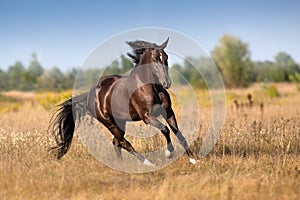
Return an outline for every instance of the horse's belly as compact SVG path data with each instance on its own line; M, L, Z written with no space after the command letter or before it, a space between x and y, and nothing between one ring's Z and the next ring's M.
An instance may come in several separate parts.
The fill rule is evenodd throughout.
M130 106L124 106L124 103L123 106L115 106L117 107L112 106L111 109L111 115L115 118L124 120L129 121L137 121L141 120L141 119L138 113Z

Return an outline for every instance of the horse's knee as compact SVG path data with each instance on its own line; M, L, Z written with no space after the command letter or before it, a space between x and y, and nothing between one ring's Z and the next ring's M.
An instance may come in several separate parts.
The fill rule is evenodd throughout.
M121 146L119 138L115 137L114 137L112 142L114 146Z
M162 133L166 136L168 136L170 133L170 131L168 127L166 126L164 126L161 130Z
M157 117L161 115L165 120L167 118L167 114L166 110L164 106L159 104L156 104L152 106L150 110L150 116L155 117Z

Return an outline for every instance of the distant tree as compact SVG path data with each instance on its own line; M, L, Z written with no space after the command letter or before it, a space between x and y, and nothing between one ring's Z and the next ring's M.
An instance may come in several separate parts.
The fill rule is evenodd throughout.
M120 71L121 73L119 65L119 61L117 59L113 61L104 71L102 75L103 76L115 74L121 74Z
M176 63L172 65L171 68L179 72L180 71L182 70L182 66L180 64Z
M214 83L216 75L216 70L215 72L214 64L210 58L206 57L192 58L194 57L186 57L182 66L179 64L175 64L171 66L170 71L170 76L172 81L176 84L190 84L194 87L200 88L204 88L207 87L206 82L207 80L209 84L210 82L210 86L215 86Z
M203 66L202 64L201 66L201 59L203 58L197 58L187 57L184 62L184 66L182 72L183 70L183 75L186 77L190 84L194 87L200 87L202 88L206 85L202 76L205 70Z
M196 71L194 66L196 61L195 60L195 59L191 57L186 57L188 58L185 58L183 65L183 67L181 71L182 75L188 80L189 80L190 82L191 78Z
M214 48L212 52L212 56L220 70L223 77L224 83L229 87L245 87L250 83L251 77L250 78L252 68L252 64L250 58L250 54L247 43L246 44L236 37L231 35L224 35L220 40L220 44Z
M266 82L270 81L269 77L266 77L266 74L267 76L269 70L271 69L274 64L274 63L270 61L266 61L262 62L263 61L258 61L253 63L254 67L255 77L255 81L260 82Z
M277 66L275 62L269 61L265 61L261 62L261 61L259 62L255 62L254 65L255 78L254 81L259 82L280 82L285 81L285 74L284 69Z
M131 69L132 71L133 65L133 63L127 58L123 55L121 55L121 66L120 73L123 74L128 73Z
M269 71L268 74L266 74L267 77L271 77L269 78L270 82L282 82L287 80L285 75L285 71L284 69L277 66L275 62L273 66Z
M3 70L0 69L0 91L4 91L7 90L8 86L6 74Z
M71 68L73 69L67 71L64 75L64 76L63 80L64 78L62 85L63 83L63 88L69 89L73 88L73 86L76 76L78 72L79 71L75 68Z
M75 82L72 84L77 84L75 85L75 89L76 88L83 90L89 90L91 86L91 85L95 84L95 83L100 77L103 72L100 69L96 68L90 68L80 71L79 75L76 80L76 83Z
M204 87L210 86L211 87L220 86L218 82L216 82L219 71L215 68L215 64L212 60L212 59L208 57L203 56L199 58L198 58L196 63L196 67L198 70L198 74L200 74L196 76L197 80L196 79L197 83L198 86L203 88ZM210 85L205 85L208 84ZM192 78L193 80L193 77Z
M8 69L6 76L7 76L7 81L8 85L7 89L12 90L22 90L27 89L27 72L25 68L21 62L19 61L18 61L13 65L11 65Z
M44 72L42 76L38 78L38 83L39 87L38 89L56 90L66 89L64 86L64 76L62 72L60 71L58 67L52 67L51 69Z
M182 66L180 64L176 63L174 64L170 67L169 74L170 78L172 81L172 85L175 85L186 84L186 83L185 79L184 81L181 75L182 73Z
M295 74L291 75L289 75L289 80L293 82L293 84L294 82L297 88L299 92L300 90L300 73L296 72Z
M28 76L31 82L36 86L33 87L37 87L36 85L38 77L39 77L43 74L44 70L37 58L37 56L34 52L32 55L32 59L28 67Z
M284 74L284 80L282 81L289 81L289 75L293 75L294 73L299 72L299 68L297 64L293 59L291 56L284 52L279 52L275 57L276 64L279 69L280 72L281 70Z

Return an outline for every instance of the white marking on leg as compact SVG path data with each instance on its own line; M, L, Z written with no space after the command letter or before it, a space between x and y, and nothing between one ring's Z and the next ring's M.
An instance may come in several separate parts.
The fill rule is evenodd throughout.
M148 160L146 158L143 163L148 166L154 167L155 165Z
M173 156L173 152L170 152L167 148L165 151L165 155L167 158L171 158Z
M193 158L191 158L189 159L190 163L191 163L195 165L196 164L196 160Z

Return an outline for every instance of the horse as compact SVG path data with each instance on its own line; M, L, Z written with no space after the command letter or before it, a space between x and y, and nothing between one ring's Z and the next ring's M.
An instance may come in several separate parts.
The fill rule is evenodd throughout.
M133 155L144 164L150 166L156 166L145 158L134 149L130 142L125 139L125 132L126 122L131 121L142 121L147 124L157 128L165 137L167 142L166 147L165 154L168 158L172 157L174 151L174 147L171 141L169 128L157 119L159 115L163 116L169 126L179 141L188 156L191 163L196 164L195 157L189 147L185 138L178 127L170 96L167 90L171 86L171 82L168 71L168 55L164 50L168 44L169 38L160 45L140 40L126 42L132 48L133 52L126 54L132 59L135 64L133 68L127 76L113 75L102 77L92 86L88 92L68 99L59 105L56 111L53 115L50 121L49 129L54 136L57 145L50 149L55 151L57 159L61 159L69 150L72 140L75 127L76 116L73 112L77 109L86 110L86 113L90 115L101 123L110 131L113 136L112 142L118 158L122 160L122 149L126 150Z

